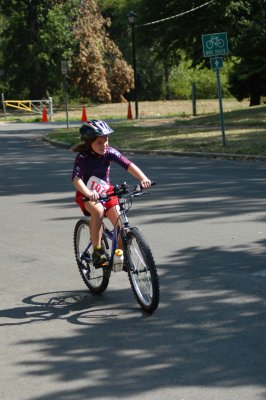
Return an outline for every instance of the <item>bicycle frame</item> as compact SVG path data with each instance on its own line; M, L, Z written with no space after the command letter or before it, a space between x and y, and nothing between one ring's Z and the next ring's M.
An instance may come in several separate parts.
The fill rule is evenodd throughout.
M128 218L127 217L126 212L123 206L123 202L119 198L119 208L120 214L119 214L116 226L114 226L112 230L106 227L106 226L103 221L103 236L105 236L112 242L111 246L111 250L110 259L109 261L112 269L114 255L117 248L119 235L121 235L122 231L129 226ZM106 243L107 247L107 249L109 249L109 245L110 244ZM122 236L121 239L123 240Z
M112 268L114 255L117 248L118 242L118 237L121 233L121 231L129 225L125 210L123 206L123 203L119 201L119 206L120 212L117 223L117 227L114 226L113 229L109 229L105 224L104 221L102 225L103 227L103 237L106 236L111 242L111 250L108 241L105 244L107 249L112 251L110 253L110 257L109 261L111 269ZM85 249L83 254L80 258L86 260L86 256L87 252L92 245L92 244L90 241ZM90 219L86 217L86 222Z
M111 242L111 251L110 258L109 262L111 267L113 266L113 259L115 251L117 247L117 238L118 236L117 231L114 226L113 230L108 229L103 222L103 236L106 236ZM109 251L109 245L107 241L106 246Z
M107 228L105 224L103 222L103 236L105 236L112 242L111 249L110 260L109 260L111 268L113 264L113 258L115 251L117 247L117 240L118 234L117 229L109 230L111 229ZM83 254L81 256L81 260L85 260L89 257L87 257L87 253L90 248L92 245L91 240L88 244L88 245L84 250ZM106 242L106 247L108 250L110 249L109 244L110 243ZM87 222L89 218L86 217L85 219Z

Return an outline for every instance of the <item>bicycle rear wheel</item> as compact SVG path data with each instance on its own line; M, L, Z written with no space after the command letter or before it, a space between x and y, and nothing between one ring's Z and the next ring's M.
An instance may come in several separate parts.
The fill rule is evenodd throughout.
M158 306L160 296L159 279L152 253L149 246L142 235L137 228L132 227L127 235L127 240L125 246L125 255L129 278L132 289L138 303L145 312L151 313L155 311Z
M84 282L92 293L99 294L106 290L108 286L110 277L110 268L95 268L92 262L92 245L90 241L89 220L85 218L79 220L76 224L74 231L74 248L75 256L79 270L79 271ZM106 251L105 240L103 237L102 245Z

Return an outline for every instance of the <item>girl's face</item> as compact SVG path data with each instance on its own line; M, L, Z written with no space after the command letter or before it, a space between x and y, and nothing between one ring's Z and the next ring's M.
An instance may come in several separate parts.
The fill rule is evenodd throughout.
M107 136L98 137L95 139L91 145L92 150L96 153L102 155L103 155L106 153L108 146L108 136L106 135Z

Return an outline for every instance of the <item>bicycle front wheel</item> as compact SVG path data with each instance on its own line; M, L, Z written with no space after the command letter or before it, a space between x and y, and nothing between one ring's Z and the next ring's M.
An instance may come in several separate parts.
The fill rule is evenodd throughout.
M89 289L92 293L99 294L106 290L108 286L110 277L110 268L95 268L92 262L92 245L90 241L89 220L84 218L79 220L76 224L74 231L74 248L75 256L79 270L81 276L85 284ZM105 241L103 237L102 245L105 249Z
M128 232L127 237L125 256L126 266L127 264L129 278L132 289L138 303L145 312L151 313L155 311L158 306L160 296L159 279L152 253L149 246L142 235L137 228L134 227Z

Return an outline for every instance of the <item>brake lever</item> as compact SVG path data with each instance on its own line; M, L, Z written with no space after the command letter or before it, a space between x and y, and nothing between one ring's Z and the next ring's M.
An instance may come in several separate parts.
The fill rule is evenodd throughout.
M135 191L138 192L142 192L142 189L141 184L137 184L135 187Z
M141 191L142 192L134 192L134 197L139 197L143 195L150 195L153 193L149 192L145 192Z

